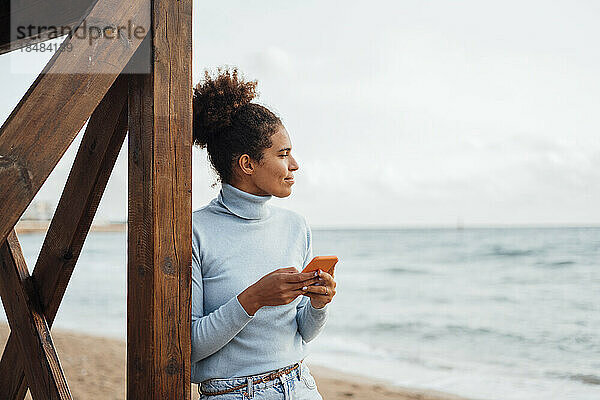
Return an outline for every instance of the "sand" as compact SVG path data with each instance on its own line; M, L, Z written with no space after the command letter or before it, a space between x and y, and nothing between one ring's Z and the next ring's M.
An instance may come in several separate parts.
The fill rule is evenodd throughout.
M81 400L118 400L125 399L126 346L124 341L52 329L52 335L62 367L74 399ZM374 399L415 400L460 400L464 398L444 393L396 387L370 378L350 375L317 365L309 364L318 386L319 391L325 400L370 400ZM9 330L7 324L0 321L0 343L3 350L7 339ZM192 384L192 400L198 399L197 385ZM29 392L26 399L31 399Z

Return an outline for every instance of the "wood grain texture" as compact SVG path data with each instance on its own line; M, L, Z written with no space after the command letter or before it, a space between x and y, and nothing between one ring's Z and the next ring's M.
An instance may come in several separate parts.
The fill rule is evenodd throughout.
M141 39L121 38L117 40L99 40L90 46L86 38L79 39L74 35L63 42L63 46L72 43L72 51L56 52L0 129L0 204L9 205L0 212L0 243L4 240L76 136L140 44ZM133 0L125 2L118 0L99 0L84 19L88 25L126 25L130 22L137 26L148 27L150 22L148 0ZM110 69L111 73L101 73Z
M72 399L68 386L60 365L50 334L50 329L47 323L35 288L28 272L16 234L12 230L0 248L0 293L11 329L15 333L21 354L21 360L34 399L63 400Z
M128 273L128 360L127 399L190 399L191 309L191 146L192 142L191 85L191 0L154 0L153 5L153 68L151 74L132 76L130 83L129 188Z
M48 325L52 325L97 209L99 203L126 135L128 114L126 102L128 76L119 76L92 115L86 129L72 168L41 249L32 277L34 284L37 289ZM27 390L20 354L15 335L11 333L0 362L0 391L10 400L23 400Z

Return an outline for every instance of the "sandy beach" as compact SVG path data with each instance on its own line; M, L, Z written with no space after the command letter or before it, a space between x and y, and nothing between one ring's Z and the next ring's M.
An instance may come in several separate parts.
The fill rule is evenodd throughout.
M47 231L51 221L49 220L20 220L15 226L15 230L18 235L33 233L44 233ZM127 229L127 223L96 223L91 225L90 230L92 232L121 232Z
M81 400L103 399L108 400L121 400L125 398L125 386L126 350L124 341L52 329L54 342L65 374L74 399ZM407 389L389 385L384 382L358 376L354 376L316 365L310 364L311 370L317 382L320 393L328 400L355 399L365 400L378 399L411 400L459 400L463 398L439 392ZM9 330L6 323L0 321L0 342L4 350ZM192 384L192 400L198 399L197 385ZM31 399L29 392L26 399Z

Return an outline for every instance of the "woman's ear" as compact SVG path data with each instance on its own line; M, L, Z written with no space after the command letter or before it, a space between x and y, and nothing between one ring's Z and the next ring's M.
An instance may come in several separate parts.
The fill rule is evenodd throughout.
M242 154L238 159L238 164L242 172L243 173L247 175L252 175L254 171L254 163L253 161L248 154Z

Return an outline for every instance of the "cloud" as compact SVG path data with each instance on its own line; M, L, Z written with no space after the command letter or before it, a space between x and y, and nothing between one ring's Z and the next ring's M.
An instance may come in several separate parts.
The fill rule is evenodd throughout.
M296 73L291 55L279 47L271 45L265 48L260 51L251 53L247 55L247 65L249 70L253 72L256 76L276 78L280 80L283 79L295 79Z
M305 213L313 223L325 225L372 224L453 224L459 217L468 223L599 222L600 143L597 134L600 123L600 79L597 74L600 56L594 41L598 34L598 8L589 3L508 1L499 5L475 1L439 2L433 9L427 2L350 2L341 8L330 2L274 3L265 10L242 1L229 4L204 3L194 11L194 77L200 77L204 68L236 64L248 79L259 79L260 102L281 115L293 141L294 152L301 165L292 197L275 201ZM204 205L217 194L218 188L209 187L214 180L204 151L193 151L193 207ZM126 217L126 161L120 160L98 213ZM30 83L9 82L14 104L3 98L5 116L12 108ZM43 193L57 196L69 168L62 168Z

